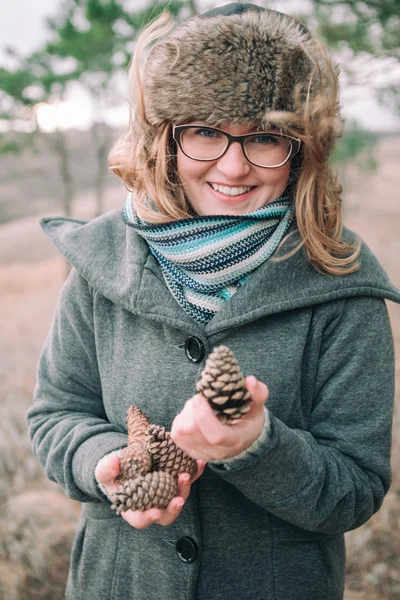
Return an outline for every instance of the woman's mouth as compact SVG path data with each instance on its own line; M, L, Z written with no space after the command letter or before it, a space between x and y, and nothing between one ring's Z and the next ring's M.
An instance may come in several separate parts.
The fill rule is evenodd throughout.
M230 197L234 198L246 195L250 193L257 186L229 186L208 182L209 186L216 192L221 195Z

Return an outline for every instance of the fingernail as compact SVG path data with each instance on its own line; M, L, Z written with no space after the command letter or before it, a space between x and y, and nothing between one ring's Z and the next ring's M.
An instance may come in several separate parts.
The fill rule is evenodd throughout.
M190 480L190 476L187 474L186 474L182 476L182 480L185 484L189 482Z
M251 387L257 389L259 383L256 377L252 375L250 377L249 375L247 380Z
M177 510L179 510L183 507L184 503L184 501L182 500L178 500L176 501L175 510L179 511Z

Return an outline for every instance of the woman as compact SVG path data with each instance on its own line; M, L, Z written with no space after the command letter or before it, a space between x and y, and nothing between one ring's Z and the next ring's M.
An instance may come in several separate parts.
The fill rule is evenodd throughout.
M111 154L111 167L131 191L122 213L109 213L87 224L66 219L46 219L43 228L74 267L62 291L55 318L40 361L35 400L28 417L34 450L50 478L60 484L69 496L84 503L72 559L66 597L70 599L223 599L338 600L343 597L345 556L343 533L364 524L379 507L390 484L390 433L393 397L393 344L384 298L400 302L400 297L367 247L341 225L340 188L329 166L329 155L340 132L336 71L324 47L297 20L271 10L235 3L172 27L164 15L140 37L131 69L133 107L129 134ZM199 462L197 476L180 475L178 494L165 509L112 513L109 498L116 488L120 451L126 444L125 416L131 404L141 407L152 422L170 428L173 440ZM236 354L254 405L235 427L219 423L205 399L193 391L209 351L224 343Z

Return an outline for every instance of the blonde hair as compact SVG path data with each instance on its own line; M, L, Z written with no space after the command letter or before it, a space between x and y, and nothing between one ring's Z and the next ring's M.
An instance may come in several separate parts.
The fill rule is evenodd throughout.
M342 123L339 116L338 95L338 73L324 45L314 37L303 49L313 67L307 91L296 89L294 112L272 112L267 115L268 124L277 129L301 140L300 154L292 159L291 180L294 190L296 220L300 237L292 249L282 256L278 253L286 244L292 235L287 236L280 245L275 260L282 260L292 255L303 247L310 262L320 271L334 275L348 274L357 270L360 245L343 239L341 196L342 189L328 160L336 139L341 133ZM168 34L175 24L169 14L165 12L144 30L138 39L129 72L131 103L128 133L119 140L110 153L109 162L111 171L123 180L127 188L132 191L136 209L140 218L151 223L161 223L188 218L192 215L177 170L175 143L172 137L172 123L166 122L156 126L150 123L146 115L144 85L140 67L148 51L159 43L168 43ZM180 56L177 45L175 61Z

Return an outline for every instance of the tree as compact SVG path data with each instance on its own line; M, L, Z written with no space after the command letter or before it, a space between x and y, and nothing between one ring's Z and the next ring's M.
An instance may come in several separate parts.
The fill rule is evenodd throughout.
M348 88L366 87L369 91L369 95L390 104L396 110L400 105L400 4L397 0L312 0L312 11L306 15L302 15L302 19L323 38L341 64L341 69ZM332 160L337 163L342 172L342 176L346 185L348 161L356 162L358 168L369 170L376 168L377 164L374 154L376 136L370 132L364 131L355 123L348 123L333 155Z
M38 135L42 134L37 118L35 107L39 104L45 102L52 102L56 99L62 102L68 79L66 75L56 75L50 57L40 52L36 52L26 59L22 57L10 49L18 65L14 70L0 69L0 85L2 105L8 106L8 110L2 112L1 118L8 123L9 127L0 144L0 151L4 153L12 151L19 153L28 147L32 148ZM67 216L71 215L73 192L72 175L70 170L67 143L65 133L58 128L53 136L47 135L41 137L52 147L59 159L59 167L62 184L63 204L64 212Z
M2 125L0 137L0 154L11 153L9 152L18 153L28 146L32 146L35 127L35 123L32 112L33 103L31 98L26 94L26 90L32 85L33 81L31 73L26 69L21 67L11 71L4 68L0 68L0 121ZM21 130L21 136L15 136L15 130Z
M400 61L400 3L395 0L313 0L314 5L321 35L326 39L331 46L336 47L344 42L356 53L365 52L377 56L390 57Z
M366 172L374 171L378 165L374 152L376 147L377 135L360 127L356 122L351 122L345 129L334 150L331 159L340 172L344 193L346 194L348 186L348 169L349 165L355 166L359 170Z
M190 8L191 15L197 15L198 13L198 11L195 0L188 0L189 10Z
M376 99L388 101L394 108L400 104L400 2L396 0L313 0L313 10L304 17L328 44L339 60L347 84L352 87L365 86Z
M106 124L106 111L114 105L119 104L118 81L130 61L132 47L139 30L147 23L167 8L174 14L178 13L182 7L181 1L163 2L155 2L140 12L129 12L124 8L122 0L69 0L64 6L62 12L56 19L47 21L54 38L45 47L46 52L59 60L74 60L75 68L69 75L69 81L78 81L85 89L91 99L93 111L93 123L91 129L93 146L97 159L97 171L95 183L97 214L101 214L104 209L103 204L105 181L107 170L106 158L112 141L112 131Z

